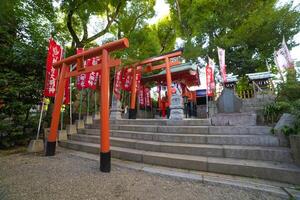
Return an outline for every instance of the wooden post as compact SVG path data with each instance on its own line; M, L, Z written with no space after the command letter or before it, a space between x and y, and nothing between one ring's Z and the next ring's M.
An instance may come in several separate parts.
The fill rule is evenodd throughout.
M55 152L56 146L57 133L59 124L60 114L62 104L64 93L66 81L65 75L69 66L65 64L63 64L60 75L59 80L58 89L55 98L54 108L53 110L51 124L50 129L50 133L47 140L46 149L46 156L54 156Z
M169 62L169 58L165 58L166 68L166 72L167 88L168 99L168 103L169 107L171 105L172 91L171 85L172 83L171 74Z
M130 106L129 113L129 119L136 119L136 107L135 109L136 101L136 95L137 91L136 90L136 68L134 65L133 70L133 74L131 88Z
M101 97L100 95L101 101L101 115L100 126L101 124L100 141L101 145L100 146L101 151L100 152L100 170L103 172L110 172L111 168L111 157L110 146L109 133L110 129L109 124L109 117L110 119L109 112L109 105L110 93L109 95L110 89L109 87L110 83L110 70L108 64L108 57L109 55L107 50L103 48L102 53L102 62L101 83Z

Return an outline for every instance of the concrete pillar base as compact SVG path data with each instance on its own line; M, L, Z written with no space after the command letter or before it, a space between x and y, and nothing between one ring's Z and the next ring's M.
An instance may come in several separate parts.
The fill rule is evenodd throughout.
M111 110L110 117L111 121L113 119L122 119L121 112L121 110L119 109L115 109L117 110Z
M76 125L77 129L84 129L85 128L84 123L84 121L82 120L76 120Z
M93 117L91 116L86 116L85 120L85 124L89 124L87 125L93 124Z
M39 139L37 140L31 140L29 145L27 151L31 153L43 152L44 150L44 144L43 140Z
M183 120L184 116L183 105L183 98L178 94L173 94L172 97L172 99L170 107L170 115L169 119L174 120Z
M100 118L100 113L99 112L95 114L94 113L93 119L95 120L99 120Z
M77 132L76 125L68 125L67 124L66 129L67 134L76 134Z
M129 109L129 119L136 119L137 115L137 113L136 109Z
M67 131L65 130L60 130L59 133L59 137L58 141L64 141L68 140L67 135Z

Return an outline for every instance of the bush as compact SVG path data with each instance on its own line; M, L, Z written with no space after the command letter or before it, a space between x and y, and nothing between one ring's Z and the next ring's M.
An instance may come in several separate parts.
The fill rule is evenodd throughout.
M293 127L284 127L282 130L285 135L295 134L300 133L300 84L297 80L296 78L296 74L295 70L288 70L287 79L287 81L278 86L278 95L275 102L265 106L264 111L265 122L273 124L278 121L283 113L288 113L292 114L297 118Z
M19 119L14 119L6 117L5 118L2 114L2 118L0 120L0 149L10 148L11 147L23 145L27 145L30 140L30 139L34 138L37 130L38 122L38 116L29 116L27 119L26 116L20 116Z

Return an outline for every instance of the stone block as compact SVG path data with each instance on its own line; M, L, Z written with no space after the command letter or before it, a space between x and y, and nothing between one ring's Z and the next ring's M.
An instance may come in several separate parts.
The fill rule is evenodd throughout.
M120 125L118 129L119 130L134 131L149 132L157 132L157 128L156 126L142 125L136 125L138 126L130 125Z
M275 134L279 134L282 133L282 129L285 127L293 127L295 122L295 116L287 113L284 113L280 118L278 122L277 123L274 128Z
M68 140L67 133L67 131L65 130L59 130L58 141L64 141Z
M76 125L66 125L66 128L67 134L71 134L69 135L73 134L76 134L77 132Z
M247 176L249 177L266 179L271 180L296 184L300 184L300 173L299 169L290 169L285 166L276 165L271 163L265 162L264 163L255 161L245 160L240 160L224 158L216 158L208 157L208 171L211 172L226 174Z
M76 120L76 128L79 129L84 129L85 128L84 123L84 121L82 120Z
M44 135L45 139L47 139L50 132L50 128L44 128Z
M183 99L181 95L177 94L173 94L171 99L170 112L170 120L183 120L184 116L183 107Z
M250 112L248 113L219 113L212 117L212 124L216 126L222 126L226 125L235 126L241 125L246 126L256 126L257 116L255 113Z
M142 154L135 152L137 151L127 149L127 151L123 151L118 149L119 148L113 148L111 149L112 157L120 159L128 160L138 162L142 162L143 159L141 158L143 157Z
M171 133L188 134L208 134L208 126L159 126L158 128L158 132L163 133Z
M94 120L99 120L100 118L100 113L98 112L99 113L95 113L93 117Z
M43 152L44 150L44 144L43 140L42 140L38 139L40 140L31 140L28 147L27 151L31 153Z
M207 159L204 157L197 157L185 155L173 155L165 153L145 153L143 156L143 162L149 164L153 164L170 167L174 167L178 168L196 170L207 171Z
M228 113L239 112L241 111L242 103L241 99L235 96L234 91L231 89L224 88L222 92L220 97L218 98L217 103L217 108L219 113Z
M289 137L291 146L291 150L293 158L294 158L295 162L299 167L300 165L300 135L290 135Z
M292 158L290 154L290 151L286 149L278 149L262 147L257 147L237 146L224 146L224 153L226 158L236 158L241 159L256 160L273 161L291 163L293 162Z
M93 124L93 117L89 115L85 117L85 124L89 124L87 125Z

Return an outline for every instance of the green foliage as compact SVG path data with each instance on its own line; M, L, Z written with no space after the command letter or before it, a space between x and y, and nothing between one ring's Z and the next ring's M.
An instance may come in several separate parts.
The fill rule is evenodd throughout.
M37 119L30 113L30 109L40 101L42 93L44 79L47 44L51 31L51 19L53 12L52 3L39 0L35 1L17 0L7 1L1 4L0 23L0 46L1 50L0 55L0 99L1 103L0 108L0 129L0 147L7 147L24 143L31 135L32 131L28 132L29 128L36 128Z
M159 41L161 49L160 48L160 53L163 53L172 51L174 48L175 43L176 39L176 32L174 27L174 23L171 21L170 17L166 17L162 19L156 24L155 24Z
M268 123L272 123L272 124L278 121L283 113L288 113L292 114L297 118L293 127L284 127L282 131L286 135L292 134L296 134L300 133L300 96L298 91L300 91L300 82L297 82L295 72L294 70L289 70L287 76L287 81L283 83L279 86L279 90L276 102L270 104L266 106L265 105L264 111L265 121Z
M238 82L237 81L236 90L238 93L245 91L250 90L252 89L250 85L249 86L249 81L247 77L246 76L242 76L244 77L240 78Z
M200 0L196 1L174 0L167 0L170 4L172 21L176 22L179 36L183 38L186 42L185 47L185 55L187 59L197 60L197 57L205 57L208 55L217 60L217 46L224 48L226 51L226 60L228 72L232 72L240 75L257 71L266 70L265 65L265 60L272 61L274 48L278 47L284 34L290 48L297 44L292 40L294 35L298 33L300 29L300 14L299 9L292 7L292 1L279 7L277 0L268 0L264 1L258 0L254 0L250 1L246 0L226 0L222 1L218 0Z

